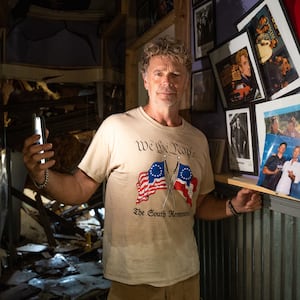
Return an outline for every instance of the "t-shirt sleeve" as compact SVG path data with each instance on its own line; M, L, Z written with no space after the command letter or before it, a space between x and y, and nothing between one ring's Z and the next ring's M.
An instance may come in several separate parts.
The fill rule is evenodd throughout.
M100 183L108 176L110 168L111 149L112 149L114 141L114 127L110 118L109 118L104 121L98 129L86 153L81 161L78 166L80 169L97 182Z

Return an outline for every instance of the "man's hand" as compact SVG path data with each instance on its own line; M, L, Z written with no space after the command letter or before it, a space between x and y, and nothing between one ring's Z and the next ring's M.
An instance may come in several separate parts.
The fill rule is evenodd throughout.
M243 213L252 212L256 210L261 209L262 205L262 200L261 195L259 192L252 190L244 188L242 188L237 194L234 198L232 198L231 202L236 212L241 213Z
M35 134L25 140L23 148L23 157L24 163L28 171L31 178L38 183L44 182L45 178L45 170L52 167L55 164L55 160L51 159L54 155L54 151L52 151L52 143L41 144L43 145L37 144L39 139L39 135ZM47 160L45 164L40 163L41 159L45 159ZM48 131L47 134L48 136Z

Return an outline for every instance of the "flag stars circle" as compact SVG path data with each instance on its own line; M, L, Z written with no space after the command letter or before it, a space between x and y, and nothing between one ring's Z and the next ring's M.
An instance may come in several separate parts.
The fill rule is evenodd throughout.
M149 174L150 172L150 175L156 178L162 177L163 175L163 169L159 164L155 163L151 168Z
M180 173L181 178L182 178L187 181L191 180L192 176L192 174L189 168L186 167L182 169Z

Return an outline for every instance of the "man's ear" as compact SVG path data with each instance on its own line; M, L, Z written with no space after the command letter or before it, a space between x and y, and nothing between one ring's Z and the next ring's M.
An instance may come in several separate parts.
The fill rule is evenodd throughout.
M148 90L148 84L147 77L146 73L143 73L142 75L144 86L145 89Z

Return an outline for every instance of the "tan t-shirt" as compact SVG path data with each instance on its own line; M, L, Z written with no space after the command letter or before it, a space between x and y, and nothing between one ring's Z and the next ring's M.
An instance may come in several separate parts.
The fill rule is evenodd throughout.
M106 278L128 284L149 284L155 286L167 286L188 278L199 272L199 261L198 252L193 230L197 195L208 193L214 189L213 175L210 161L207 141L203 133L185 121L179 127L171 127L163 126L153 120L140 107L121 114L112 115L103 122L96 134L85 156L78 167L96 181L101 182L106 179L104 240L103 259Z

